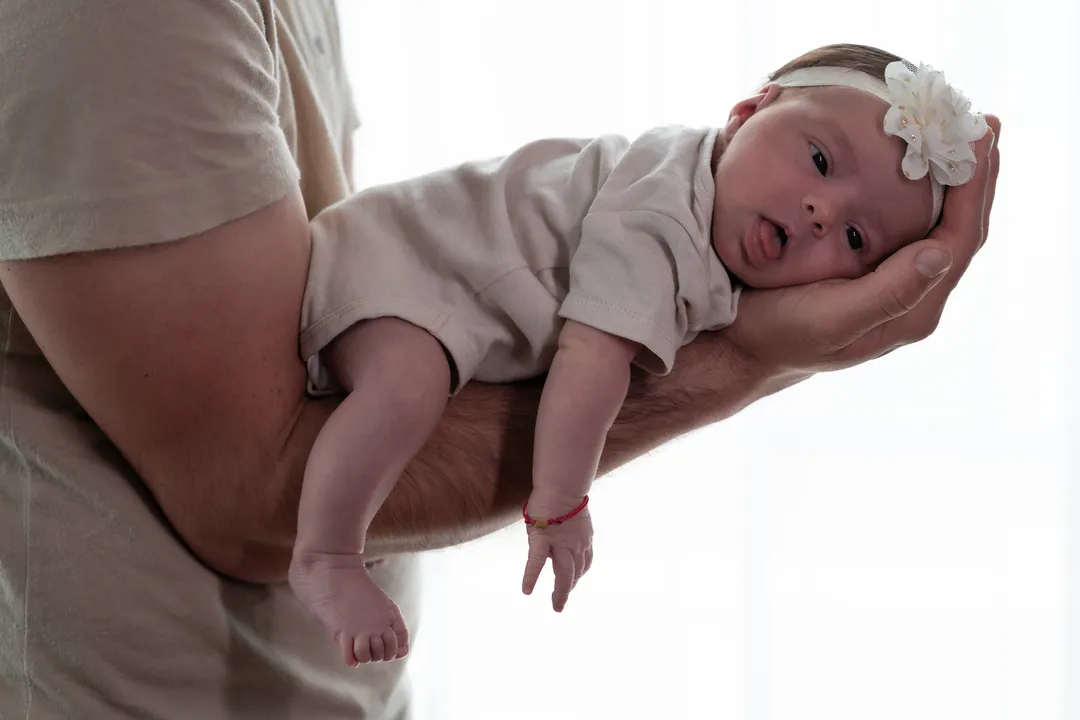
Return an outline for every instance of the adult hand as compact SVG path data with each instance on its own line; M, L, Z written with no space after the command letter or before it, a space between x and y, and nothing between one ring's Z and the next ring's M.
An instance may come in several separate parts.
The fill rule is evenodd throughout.
M941 223L928 237L897 252L872 273L855 280L835 280L782 289L744 292L736 322L725 331L728 341L777 375L804 374L853 366L929 336L935 330L948 297L985 239L998 176L1000 121L996 116L986 115L990 131L974 146L978 164L974 178L963 186L947 189Z

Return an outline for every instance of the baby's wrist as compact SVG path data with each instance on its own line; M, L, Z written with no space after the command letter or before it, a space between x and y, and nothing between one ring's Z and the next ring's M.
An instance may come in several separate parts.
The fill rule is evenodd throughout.
M523 509L523 519L527 525L540 529L546 528L552 525L559 525L576 517L586 509L589 500L586 494L581 501L572 510L559 514L554 510L549 510L544 506L537 504L531 509L534 514L530 514L528 502Z
M584 501L585 494L574 495L574 494L539 491L535 490L530 496L526 506L527 511L530 516L537 519L547 519L559 516L571 511Z

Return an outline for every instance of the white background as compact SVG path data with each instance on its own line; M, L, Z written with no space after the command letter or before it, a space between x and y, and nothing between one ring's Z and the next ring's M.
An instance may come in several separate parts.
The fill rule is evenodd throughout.
M766 74L807 49L833 42L869 43L940 69L982 109L1003 117L1002 168L989 242L952 298L939 329L931 339L859 368L817 378L755 405L735 418L669 445L598 483L592 495L596 560L561 616L550 610L550 570L531 599L519 591L526 546L520 525L465 547L427 555L424 613L411 662L418 720L625 717L833 720L1074 720L1080 717L1080 395L1074 376L1080 355L1078 180L1078 15L1075 2L967 0L877 4L865 0L623 1L341 0L345 53L365 125L357 137L357 180L361 186L396 180L461 161L502 154L535 137L640 132L659 123L723 124L733 103L753 93Z

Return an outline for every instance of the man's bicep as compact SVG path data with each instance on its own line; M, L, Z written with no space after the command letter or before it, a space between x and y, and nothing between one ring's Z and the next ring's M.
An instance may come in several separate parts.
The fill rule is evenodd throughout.
M0 263L0 278L23 321L64 383L146 481L181 534L198 531L193 522L215 527L222 522L199 489L207 483L219 483L222 512L238 506L228 493L241 491L245 481L271 472L304 397L304 372L297 353L297 330L309 256L308 222L298 189L285 198L247 216L199 235L169 243Z

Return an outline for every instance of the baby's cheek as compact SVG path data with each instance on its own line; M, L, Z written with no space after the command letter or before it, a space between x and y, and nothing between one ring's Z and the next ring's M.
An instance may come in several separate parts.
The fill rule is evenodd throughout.
M869 271L857 254L825 243L820 243L815 247L815 251L799 262L793 262L791 285L804 284L832 279L850 279L859 277Z

